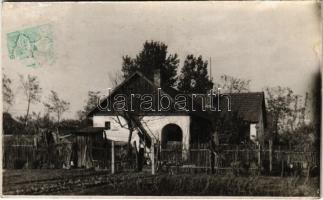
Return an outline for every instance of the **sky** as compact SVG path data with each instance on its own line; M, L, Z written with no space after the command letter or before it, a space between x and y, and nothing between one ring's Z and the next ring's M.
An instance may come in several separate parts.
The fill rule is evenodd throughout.
M20 86L19 73L25 76L29 74L37 76L43 89L42 102L47 101L50 90L56 91L61 98L70 102L70 110L64 114L64 118L76 118L76 110L81 110L86 101L88 91L92 90L105 91L113 86L110 77L121 71L122 55L129 55L133 57L142 49L143 43L147 40L161 41L168 45L169 53L178 53L180 60L180 69L187 54L202 55L204 59L212 59L212 76L215 81L223 74L251 80L251 91L261 91L266 87L282 86L292 88L296 93L304 96L306 92L310 92L313 87L313 76L320 71L322 39L319 4L311 1L267 2L253 1L249 2L154 2L128 3L124 2L106 3L3 3L2 44L2 70L13 82L12 86L15 96L14 104L9 111L15 116L22 115L26 112L27 104ZM53 63L43 63L37 67L28 67L24 60L14 59L9 59L7 34L43 24L50 24L53 35ZM31 110L36 112L41 111L44 106L40 103L31 106Z

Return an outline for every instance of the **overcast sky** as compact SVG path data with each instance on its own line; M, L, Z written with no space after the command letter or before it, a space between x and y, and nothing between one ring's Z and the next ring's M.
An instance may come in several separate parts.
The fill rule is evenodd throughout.
M313 87L313 74L318 73L321 60L321 47L320 10L318 3L308 1L304 2L252 2L196 2L186 3L182 2L160 3L24 3L4 3L3 10L2 49L2 58L4 73L14 81L13 88L16 95L15 104L10 111L16 115L25 113L26 103L22 91L18 86L19 82L18 74L33 74L38 76L43 90L43 102L51 89L57 91L60 96L71 103L71 109L64 117L76 117L75 112L83 107L89 90L99 90L103 91L112 86L108 76L121 70L122 56L127 54L134 57L142 48L142 44L147 40L162 41L168 45L169 53L177 53L181 61L180 68L187 54L201 55L206 59L212 58L212 75L216 81L220 75L225 74L247 79L251 79L251 91L260 91L267 86L289 86L297 93L303 95ZM55 62L51 64L45 64L37 68L26 67L24 63L19 60L10 60L8 54L6 33L40 25L51 24L53 28ZM38 111L43 105L32 105L31 110Z

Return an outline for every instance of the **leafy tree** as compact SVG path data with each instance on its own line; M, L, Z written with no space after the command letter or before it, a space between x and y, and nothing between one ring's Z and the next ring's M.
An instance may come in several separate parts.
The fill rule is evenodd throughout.
M177 70L179 62L178 55L176 54L168 54L167 45L161 42L150 41L150 42L146 41L143 46L142 51L134 59L127 55L123 57L122 70L124 78L128 77L137 70L141 72L145 75L150 79L153 80L153 69L160 69L161 77L161 86L167 86L174 87L177 80Z
M30 109L31 104L39 102L41 97L40 95L42 91L42 89L39 84L38 78L35 76L28 75L26 79L21 75L19 75L21 84L24 91L25 96L27 100L27 109L25 119L25 124L27 125Z
M86 119L86 115L84 111L83 110L79 110L76 112L76 116L79 121L82 121Z
M265 88L266 93L267 113L271 116L272 120L272 129L274 135L274 139L277 140L277 135L290 132L294 132L296 128L304 124L304 116L306 101L304 105L300 104L301 100L301 96L295 94L290 88L286 87L282 87L278 86L279 87Z
M88 99L86 105L84 106L84 110L87 114L88 113L92 110L98 105L98 101L100 94L100 92L98 91L89 91L88 94Z
M51 93L49 97L49 101L48 103L44 103L44 105L48 110L50 112L54 112L56 114L57 118L57 123L59 124L61 117L62 116L64 112L66 112L69 108L70 103L59 98L57 92L56 92L52 90L51 89Z
M274 134L278 134L279 130L281 127L280 125L282 124L284 119L287 114L291 113L291 110L290 105L292 101L292 97L293 91L289 88L283 88L279 86L278 87L272 88L266 88L266 93L267 109L268 113L270 113L272 117Z
M316 151L315 147L320 147L316 144L318 140L318 135L314 132L316 132L315 127L313 124L303 124L299 126L293 131L294 132L288 131L280 136L280 143L285 145L296 146L303 150L305 149L308 151Z
M249 128L249 124L243 120L243 118L239 115L237 111L232 111L234 112L228 112L218 113L214 119L215 127L216 131L219 135L219 139L221 143L230 144L238 144L243 143L245 144L250 143L249 135L245 133L247 133Z
M12 82L10 78L8 78L4 73L2 79L3 84L3 88L2 93L3 91L3 97L4 107L6 111L8 111L13 102L14 96L11 88L11 84Z
M213 86L213 82L209 79L207 65L208 67L208 62L203 60L202 56L197 57L199 58L194 57L194 55L188 55L185 60L183 68L181 70L181 75L179 78L178 89L183 92L188 93L207 93Z
M231 93L236 93L249 92L250 80L246 80L242 79L227 75L222 75L221 77L221 81L217 84L217 88L221 88L224 92Z
M108 75L110 82L112 86L113 87L115 88L116 87L122 82L124 81L124 77L123 74L119 71L118 71L114 73L109 73Z
M44 112L43 116L39 117L36 122L38 127L42 128L53 129L54 129L55 125L55 123L53 117L51 117L49 112L45 113Z
M136 62L137 62L136 59L134 59L127 55L126 55L122 57L123 62L122 65L122 70L124 78L126 78L130 76L131 74L138 70L139 70L140 66L138 66Z
M21 129L20 129L18 134L22 134L37 135L40 127L45 128L47 128L51 127L47 124L44 124L43 121L44 117L41 117L41 113L39 112L37 112L37 113L33 111L28 116L28 120L27 118L28 124L24 125L25 126ZM22 124L25 122L26 118L25 114L24 116L19 116L17 117L18 123Z

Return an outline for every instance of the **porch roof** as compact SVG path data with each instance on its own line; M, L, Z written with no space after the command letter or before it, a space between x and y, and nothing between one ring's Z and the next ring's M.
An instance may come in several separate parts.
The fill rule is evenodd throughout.
M103 132L105 129L104 127L86 127L75 131L74 133L79 134L94 134Z

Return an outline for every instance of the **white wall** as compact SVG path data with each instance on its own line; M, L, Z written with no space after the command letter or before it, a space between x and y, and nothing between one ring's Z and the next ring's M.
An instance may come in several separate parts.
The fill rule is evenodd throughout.
M250 126L250 139L255 142L257 141L261 144L265 143L264 142L264 124L262 112L260 114L258 123L251 123Z
M168 124L175 124L179 126L182 130L183 138L182 142L183 144L183 148L184 152L189 149L190 133L190 116L146 116L142 118L142 123L144 127L145 127L149 134L151 134L152 138L155 138L161 141L161 134L163 127L167 125ZM129 134L126 121L121 117L119 117L121 123L124 127L124 128L120 126L120 122L119 124L115 116L93 116L93 126L96 127L104 127L106 121L110 121L111 125L111 129L110 132L116 132L116 133L120 132L120 137L122 136L121 135ZM122 138L115 138L119 140ZM115 134L116 137L119 135Z
M257 140L257 131L256 124L250 124L250 140L253 140L251 141L256 142Z
M175 124L179 126L181 128L183 136L182 142L183 146L183 150L187 150L189 149L190 131L190 116L145 116L143 119L143 123L146 128L154 135L154 137L161 141L161 135L163 127L164 127L168 124Z
M111 130L118 131L122 130L120 129L124 129L128 130L127 127L127 123L125 119L121 117L119 117L120 123L121 121L122 126L118 122L118 121L117 117L113 116L93 116L93 127L103 127L105 126L105 122L110 121L111 123ZM125 128L122 127L123 125Z
M119 141L128 142L129 132L127 124L125 120L121 117L119 118L122 125L122 126L118 123L117 119L118 121L117 117L109 116L94 116L93 119L93 126L96 127L104 127L106 121L110 121L111 125L111 129L110 130L106 130L105 133L108 139L116 141ZM133 144L133 141L136 141L137 145L139 142L139 138L137 134L133 134L131 140L131 144Z

